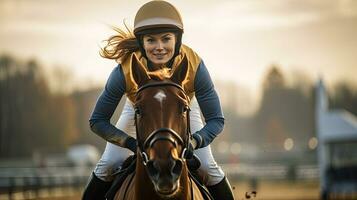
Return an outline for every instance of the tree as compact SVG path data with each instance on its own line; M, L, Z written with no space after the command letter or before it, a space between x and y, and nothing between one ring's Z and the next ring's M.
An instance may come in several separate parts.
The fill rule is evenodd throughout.
M263 82L263 92L260 107L255 117L256 125L255 133L257 138L259 138L259 142L267 144L272 148L281 151L283 150L283 143L285 139L292 138L295 142L295 146L299 146L303 148L307 148L307 140L314 134L313 130L314 128L313 101L311 93L313 90L311 85L309 92L311 91L308 96L298 87L288 87L284 75L277 65L273 65L269 70Z
M334 95L331 95L330 100L330 104L331 108L341 108L346 110L354 114L355 115L357 115L357 89L350 84L346 82L338 82L334 87Z
M45 77L41 66L34 60L23 62L9 56L4 55L0 57L0 117L0 157L30 156L33 151L49 152L54 151L58 152L64 150L71 142L74 138L73 134L76 133L72 99L65 95L53 95L49 89L48 83Z

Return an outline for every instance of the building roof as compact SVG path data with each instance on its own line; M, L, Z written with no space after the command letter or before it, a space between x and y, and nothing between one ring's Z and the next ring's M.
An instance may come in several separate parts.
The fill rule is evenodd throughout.
M316 95L317 93L316 100L316 126L319 140L325 142L336 142L357 141L357 118L352 114L347 111L341 109L335 110L328 110L328 100L325 88L321 78L318 82L316 89L317 90Z
M335 142L342 141L353 140L357 141L357 120L355 116L348 112L344 110L331 110L333 111L329 111L321 113L321 117L319 119L319 138L327 142Z

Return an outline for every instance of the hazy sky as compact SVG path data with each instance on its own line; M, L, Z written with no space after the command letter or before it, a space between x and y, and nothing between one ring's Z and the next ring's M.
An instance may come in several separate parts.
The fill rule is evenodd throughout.
M172 2L181 12L185 25L184 42L195 49L204 60L213 78L219 80L229 80L251 89L254 93L261 84L262 77L270 64L275 63L280 65L284 71L301 70L316 78L318 74L322 74L329 83L337 79L344 79L355 80L357 72L357 0L222 0L218 1L208 0L181 0ZM99 46L101 41L114 33L107 25L114 25L121 26L124 19L131 25L136 12L145 1L100 0L0 0L0 53L12 53L21 58L35 57L48 66L64 65L71 69L75 78L75 85L84 84L88 85L103 84L111 70L116 65L113 61L102 59L98 54Z

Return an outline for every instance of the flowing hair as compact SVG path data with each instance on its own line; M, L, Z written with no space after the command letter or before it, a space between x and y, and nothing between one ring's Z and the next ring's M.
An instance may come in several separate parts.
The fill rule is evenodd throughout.
M126 60L128 56L137 51L140 49L139 45L133 32L124 22L125 29L123 29L113 26L111 28L118 33L114 35L103 41L104 42L106 43L104 47L101 48L100 52L100 56L104 58L111 59L113 59L120 63Z

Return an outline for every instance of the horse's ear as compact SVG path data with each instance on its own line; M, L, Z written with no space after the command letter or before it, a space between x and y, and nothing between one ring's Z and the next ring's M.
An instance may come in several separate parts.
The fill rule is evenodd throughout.
M149 75L148 75L146 70L144 66L143 65L134 54L132 57L132 63L131 67L133 78L136 83L138 86L139 87L147 83L150 79Z
M174 82L180 85L182 84L182 83L186 78L188 70L188 61L186 56L184 56L184 57L179 65L177 66L170 79Z

